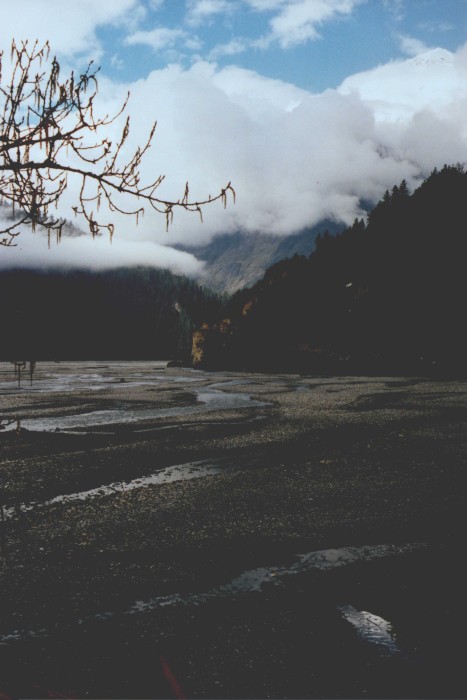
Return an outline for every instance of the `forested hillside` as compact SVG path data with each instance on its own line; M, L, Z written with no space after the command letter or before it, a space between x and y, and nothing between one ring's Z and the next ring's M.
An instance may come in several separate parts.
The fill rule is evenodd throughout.
M467 174L464 167L447 167L436 171L411 195L405 182L387 192L365 221L359 220L337 237L326 234L318 237L316 249L309 257L296 256L272 266L260 282L250 289L238 292L231 300L223 320L215 327L206 325L195 338L195 355L199 364L256 368L343 371L424 371L441 366L460 371L467 365L467 342L464 328L467 304Z
M195 326L194 359L196 366L338 372L423 372L442 367L464 372L467 362L467 341L464 327L467 303L467 173L462 166L447 166L431 175L412 195L404 181L387 192L365 221L359 220L336 236L326 232L316 238L316 250L308 257L297 255L274 264L257 284L236 294L227 302L189 279L151 268L123 268L106 272L9 270L0 273L0 291L4 304L0 350L0 359L106 359L189 358L192 330Z
M9 270L0 272L0 294L4 305L0 344L0 359L92 359L96 358L121 359L189 358L192 326L204 319L212 319L221 313L222 304L219 298L187 278L176 276L167 271L141 267L119 269L95 273L79 270L58 272L54 271Z

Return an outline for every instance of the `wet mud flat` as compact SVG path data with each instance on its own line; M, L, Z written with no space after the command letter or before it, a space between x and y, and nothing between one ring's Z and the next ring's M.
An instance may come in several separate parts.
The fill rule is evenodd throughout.
M10 371L0 375L1 414L13 420L0 434L4 545L0 565L0 693L9 697L48 697L133 698L174 697L224 698L465 697L465 475L467 447L467 382L398 377L321 377L200 372L166 368L164 363L98 363L40 364L33 386L17 387Z

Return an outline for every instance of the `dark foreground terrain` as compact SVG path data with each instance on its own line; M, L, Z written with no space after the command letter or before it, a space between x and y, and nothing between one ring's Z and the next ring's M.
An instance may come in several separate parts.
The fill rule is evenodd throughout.
M467 382L400 378L329 378L198 372L165 368L162 363L40 364L33 384L18 388L6 364L0 378L1 417L12 421L0 435L3 517L3 551L0 561L0 698L30 697L121 698L191 697L196 698L458 698L467 696L465 672L465 478L467 438Z

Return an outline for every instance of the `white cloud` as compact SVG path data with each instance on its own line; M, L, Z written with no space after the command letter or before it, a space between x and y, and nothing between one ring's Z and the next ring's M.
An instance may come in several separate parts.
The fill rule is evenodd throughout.
M338 16L350 15L361 0L300 0L284 7L280 14L271 21L272 36L285 48L318 37L317 27L323 23Z
M266 46L273 42L277 41L282 48L286 49L291 47L319 37L318 28L324 23L337 18L350 15L357 6L367 0L245 0L253 9L261 11L275 11L274 15L270 22L270 32L255 43L259 46Z
M227 14L233 11L234 7L231 0L188 0L188 9L187 20L190 24L197 25L205 22L216 15L223 14Z
M409 36L405 35L397 35L397 37L401 51L405 54L413 57L430 50L430 48L420 40L414 37Z
M449 51L439 48L424 52L413 58L406 60L393 61L385 65L351 76L344 81L338 90L343 94L356 93L374 112L377 120L407 122L416 112L427 109L440 116L449 116L453 104L465 96L467 86L465 78L457 64L456 57Z
M169 269L176 274L186 274L198 278L203 273L203 264L192 255L151 241L136 241L129 238L118 237L110 244L108 238L104 236L93 239L88 235L68 237L64 235L59 246L54 243L48 248L46 236L39 233L32 234L30 230L25 230L20 236L16 247L5 249L0 257L0 270L13 267L27 268L31 267L54 268L79 267L93 270L100 269L111 269L123 266L143 265Z
M181 41L189 38L186 32L180 29L172 29L165 27L158 27L151 30L139 30L125 38L125 45L145 45L150 46L153 50L158 51L162 49L171 48Z
M209 54L210 60L216 60L221 57L243 53L249 48L258 49L268 49L275 43L283 49L289 49L320 37L318 29L324 23L340 18L351 15L355 8L368 0L242 0L246 5L254 11L272 14L269 23L269 31L256 38L236 37L229 42L216 46ZM198 2L217 2L217 0L194 0Z
M87 58L99 58L102 48L95 33L99 26L123 23L127 25L141 18L144 9L139 0L112 0L112 2L97 2L93 0L79 0L79 2L67 2L65 6L62 0L1 0L2 19L0 26L0 46L7 50L7 52L13 38L18 42L23 39L38 39L40 43L53 39L53 51L64 56L71 56L82 54Z
M242 39L234 39L229 42L222 44L217 45L210 53L209 56L210 60L216 60L223 56L232 56L237 55L246 51L249 47L248 43Z
M178 198L186 178L190 180L193 197L203 197L231 180L237 191L237 204L226 209L216 205L206 208L202 225L194 215L176 215L174 225L166 235L162 223L148 213L136 234L143 239L155 238L168 245L174 242L205 242L217 233L241 230L287 235L328 217L347 222L361 214L361 200L376 201L386 189L406 178L413 185L434 167L467 159L467 137L465 119L467 99L467 49L456 56L441 50L425 53L416 58L391 63L347 79L339 89L313 95L292 85L232 66L221 70L209 63L197 63L187 70L175 66L155 72L132 87L132 109L136 136L144 132L153 113L159 120L158 134L150 160L151 167L168 175L160 194Z
M230 66L216 72L211 72L213 82L227 97L231 103L238 106L248 113L250 119L254 120L266 126L270 120L274 120L285 112L290 112L309 96L308 92L284 81L263 77L255 72ZM209 64L205 64L205 70L209 71Z
M260 11L269 11L279 9L285 6L291 0L243 0L254 9Z
M110 64L115 68L119 70L123 70L125 65L125 64L122 58L117 54L113 54L110 59Z
M162 197L178 198L189 178L193 198L203 198L231 180L238 194L237 205L211 205L205 208L203 225L196 215L177 213L173 227L165 234L163 218L148 212L138 227L127 217L115 217L117 229L111 248L106 241L98 242L98 250L91 240L80 239L52 254L62 261L70 252L75 260L88 259L90 264L113 264L117 254L131 262L178 265L190 273L198 271L194 260L154 246L154 240L168 247L177 242L205 242L218 233L242 230L287 235L328 217L348 223L361 213L360 200L376 201L385 189L406 178L413 184L435 166L467 159L467 137L465 119L467 100L467 49L456 56L439 50L412 59L392 63L347 79L339 89L313 95L292 85L234 67L219 69L210 63L197 63L188 70L175 66L152 72L147 78L128 86L102 80L99 96L111 113L130 86L132 126L127 149L140 143L156 116L159 124L154 144L141 171L146 181L163 172L167 177L159 191ZM25 249L31 250L31 237L22 240ZM39 260L51 260L45 246ZM73 191L66 194L71 205ZM36 254L41 246L34 244Z
M452 23L440 21L438 20L427 20L419 23L418 28L424 31L438 34L441 32L450 32L456 28Z

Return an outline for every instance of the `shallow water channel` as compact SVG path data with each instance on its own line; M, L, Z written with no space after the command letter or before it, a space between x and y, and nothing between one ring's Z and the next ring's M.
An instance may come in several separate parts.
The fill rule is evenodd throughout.
M243 386L249 383L248 379L219 381L217 376L204 372L185 370L175 373L166 370L166 363L121 363L114 362L101 365L87 363L75 363L69 371L58 371L53 365L30 383L26 380L19 389L13 379L5 382L5 373L0 384L0 397L29 396L34 399L40 397L44 400L59 395L65 396L71 406L73 394L93 395L96 402L104 395L114 406L103 409L97 407L80 412L78 407L71 411L64 411L62 415L55 409L51 415L41 415L38 409L33 417L22 416L20 410L10 412L9 417L14 416L20 420L21 428L32 431L92 432L95 428L100 431L105 426L145 423L159 419L265 406L264 402L253 399L249 393L229 390L231 386ZM182 383L185 391L194 398L188 405L176 405L160 407L145 398L145 391L161 388L167 389L167 384L172 385L175 392ZM123 394L132 398L113 398L113 394ZM16 427L13 422L4 427L11 430ZM82 364L85 371L76 371ZM216 381L210 382L213 377Z
M176 406L168 408L147 408L131 405L105 410L97 410L65 416L41 417L21 420L21 427L28 430L41 431L50 431L57 430L69 432L78 430L88 432L100 426L120 425L171 417L186 416L213 411L261 406L265 403L253 400L247 393L225 393L219 390L207 387L199 390L192 390L196 398L196 403L188 406Z

